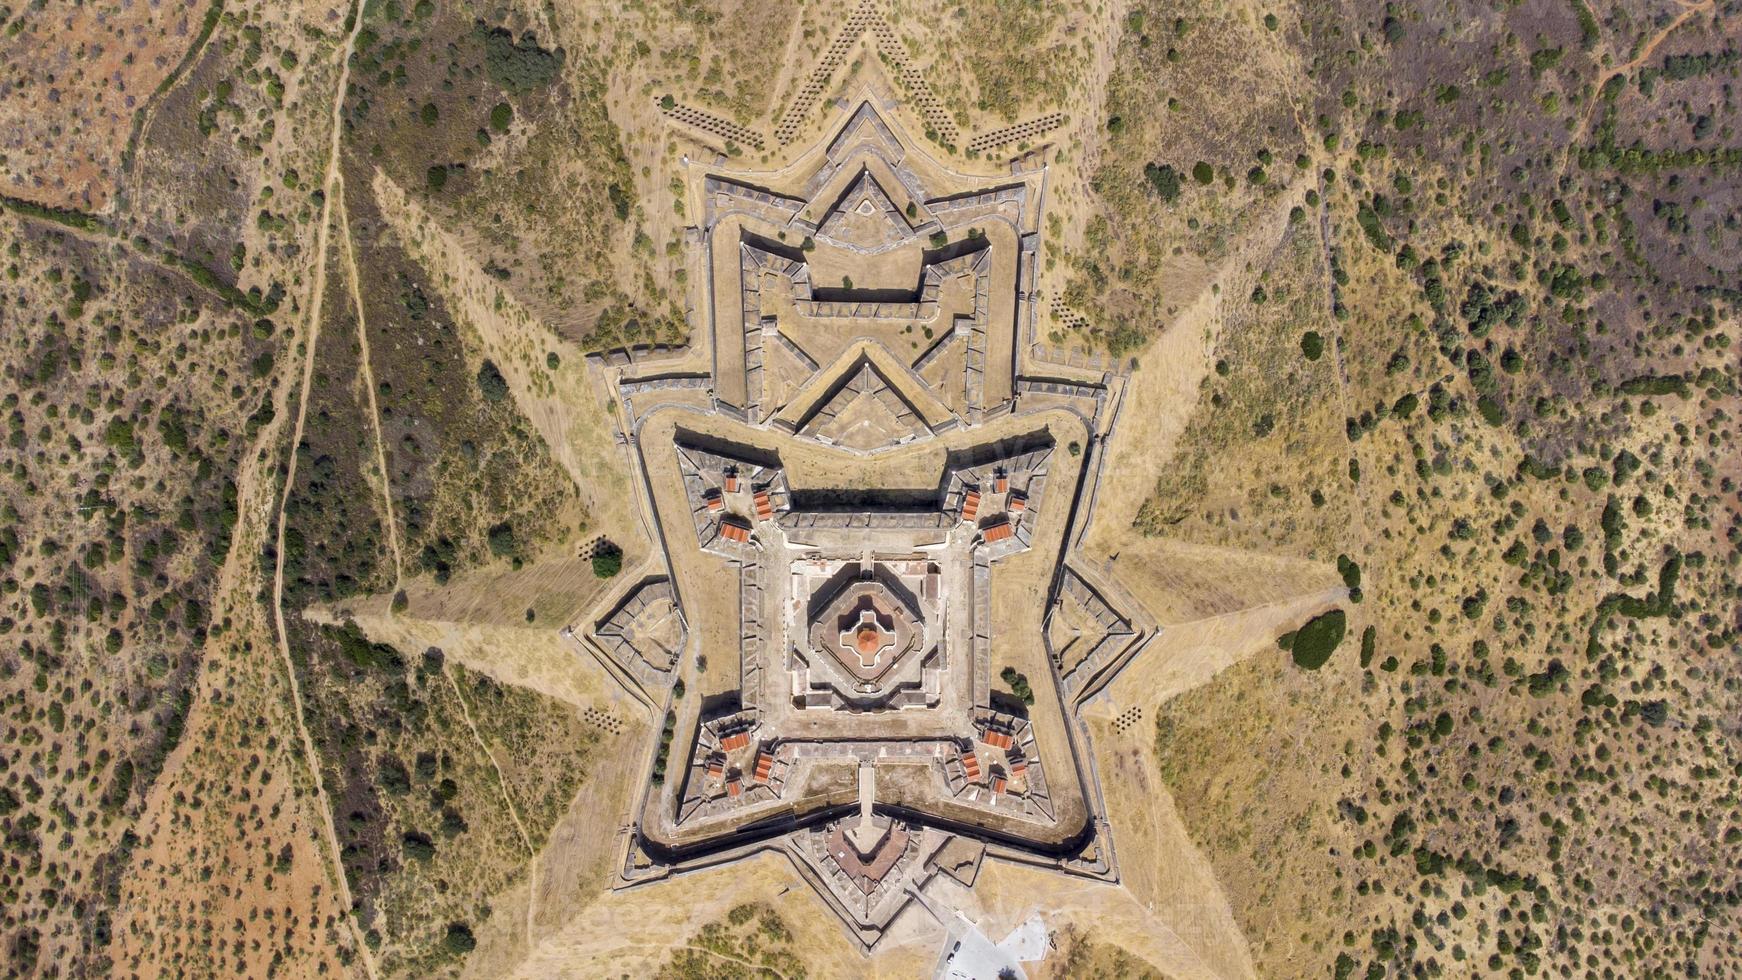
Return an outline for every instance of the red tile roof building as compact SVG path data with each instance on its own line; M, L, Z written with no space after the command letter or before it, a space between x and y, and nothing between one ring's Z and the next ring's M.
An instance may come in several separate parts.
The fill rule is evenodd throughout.
M970 522L974 521L978 512L980 501L980 495L977 489L971 488L965 491L961 511L961 521Z
M768 782L774 761L774 753L766 745L758 750L755 762L752 781L757 783L764 784Z
M754 495L754 509L758 520L767 520L773 516L773 509L768 490L757 490Z
M720 748L724 751L730 752L744 748L749 744L750 736L748 730L741 730L724 736L720 739Z
M1006 520L1002 520L997 523L988 526L983 529L984 540L989 543L1001 541L1008 539L1013 535L1013 526Z
M963 753L962 760L968 781L975 781L979 779L981 772L977 758L975 754L971 749Z
M739 518L733 517L727 517L722 520L720 526L720 536L727 540L742 543L749 542L751 535L751 527Z

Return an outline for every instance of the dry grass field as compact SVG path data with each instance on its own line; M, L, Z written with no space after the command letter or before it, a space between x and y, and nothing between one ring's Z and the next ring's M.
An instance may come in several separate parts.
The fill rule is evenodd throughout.
M917 909L866 959L784 858L771 855L645 887L611 891L661 720L561 630L664 563L610 384L623 374L708 370L688 164L777 169L838 122L837 98L870 91L947 167L987 176L1045 167L1035 340L1116 356L1119 403L1093 517L1074 556L1138 601L1160 632L1082 714L1110 813L1120 881L1096 884L989 861L975 887L938 890L997 939L1040 910L1053 940L1030 977L1726 976L1742 956L1739 707L1737 364L1742 147L1737 6L1715 0L1572 0L1416 5L882 0L886 28L844 37L841 5L703 0L555 4L427 0L15 3L0 14L0 972L8 976L911 976L934 968L945 932ZM810 485L919 486L942 449L856 466L827 453L795 453L791 476ZM587 354L649 342L693 345L667 362L602 369ZM996 612L1040 629L1027 567ZM726 690L735 656L715 656L696 689ZM1008 653L1032 675L1045 669L1038 645Z

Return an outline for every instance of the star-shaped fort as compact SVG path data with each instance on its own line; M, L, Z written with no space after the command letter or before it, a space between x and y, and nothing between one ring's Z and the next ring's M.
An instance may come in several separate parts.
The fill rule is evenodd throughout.
M1036 267L1048 171L1018 163L995 179L950 171L902 129L894 102L867 92L838 104L833 129L781 169L759 173L687 159L692 287L707 341L704 371L658 356L600 358L615 377L625 441L668 570L625 590L575 636L665 720L617 874L627 888L770 851L786 855L868 953L936 875L972 888L983 860L1008 860L1094 880L1118 880L1111 832L1079 708L1156 634L1154 622L1111 584L1072 564L1073 545L1093 508L1104 438L1118 405L1116 378L1105 369L1055 362L1035 339Z

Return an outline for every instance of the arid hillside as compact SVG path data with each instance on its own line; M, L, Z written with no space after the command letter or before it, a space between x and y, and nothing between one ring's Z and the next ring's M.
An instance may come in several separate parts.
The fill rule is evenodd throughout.
M0 964L6 976L904 976L933 967L945 932L920 914L868 959L774 857L646 890L613 891L631 811L671 722L572 641L570 629L666 566L630 463L635 417L614 386L636 358L662 358L647 377L706 374L706 281L688 169L696 161L777 171L833 131L851 97L874 97L944 164L989 181L1042 170L1033 337L1123 399L1080 550L1155 620L1156 639L1082 709L1113 822L1122 880L1086 887L991 863L965 907L1006 931L1045 908L1052 942L1030 976L1725 976L1742 958L1742 735L1738 343L1742 338L1742 8L1736 0L1522 0L1506 3L884 1L880 2L336 0L14 3L0 6Z

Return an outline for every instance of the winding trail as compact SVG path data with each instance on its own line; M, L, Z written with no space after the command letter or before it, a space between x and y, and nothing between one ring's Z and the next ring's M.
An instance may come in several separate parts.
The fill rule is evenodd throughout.
M1567 162L1571 159L1574 147L1581 143L1589 131L1591 119L1601 101L1601 92L1610 81L1644 66L1664 40L1697 14L1713 11L1716 0L1701 0L1694 2L1687 0L1674 0L1683 10L1658 33L1647 40L1634 58L1603 72L1596 80L1577 127L1569 134L1563 153L1560 171L1564 174Z
M1347 359L1344 350L1345 335L1342 322L1335 316L1342 297L1335 276L1334 249L1328 197L1321 176L1315 186L1318 199L1317 216L1317 239L1324 272L1328 337L1327 344L1333 360L1340 409L1345 420L1353 418L1354 414L1349 394L1350 383ZM1364 549L1371 541L1365 508L1351 507L1351 515L1358 524L1357 545ZM1349 454L1360 463L1359 440L1349 444Z
M482 739L472 718L468 701L449 667L444 663L444 673L461 707L461 713L478 746L490 763L496 774L508 811L529 854L536 855L536 851L508 792L504 774L494 755Z
M344 182L341 177L336 183L341 202L340 237L356 322L360 354L360 376L366 392L377 472L394 571L392 593L397 595L404 581L404 562L397 532L397 524L390 478L387 466L364 306L361 294L361 282L347 208L343 206ZM460 706L462 716L476 746L490 762L505 806L528 853L528 911L526 924L528 945L532 945L536 897L537 848L533 844L509 791L503 771L494 754L482 738L470 712L470 706L449 665L444 662L443 672ZM390 605L388 616L395 616Z
M404 568L399 540L388 469L386 464L374 375L359 274L350 227L348 207L344 201L344 180L337 181L340 200L341 241L345 257L347 277L355 315L360 353L359 371L366 393L380 489L382 496L388 540L394 567L393 593L397 594L403 580Z
M462 716L474 741L493 769L506 808L528 853L529 861L527 870L528 904L526 919L526 938L529 950L534 944L534 926L537 903L537 864L538 850L533 844L509 792L504 774L494 754L482 738L472 717L469 704L453 673L451 665L444 660L443 672L460 706Z
M330 114L330 140L322 184L324 196L316 238L315 264L301 339L305 350L301 383L283 487L275 523L275 563L273 581L273 612L277 642L292 699L293 718L307 763L323 833L332 865L332 874L346 922L368 977L380 976L373 955L363 936L354 912L355 905L342 864L342 856L320 768L319 757L304 720L304 707L296 669L290 650L284 612L284 561L288 503L295 481L299 447L303 436L325 294L333 205L342 187L339 163L343 129L343 107L348 85L350 62L364 20L360 2L353 8L351 29L339 51L339 67Z

